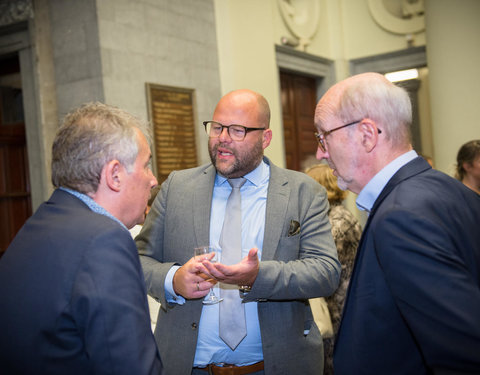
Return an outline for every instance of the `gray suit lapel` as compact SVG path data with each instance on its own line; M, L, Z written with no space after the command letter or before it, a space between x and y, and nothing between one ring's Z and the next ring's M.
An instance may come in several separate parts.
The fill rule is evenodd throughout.
M266 162L270 165L270 176L266 209L265 233L264 237L262 253L262 260L271 260L275 258L275 253L280 239L283 234L285 219L290 193L290 187L287 180L279 168L275 167L267 158Z
M210 220L211 206L215 176L216 172L212 165L208 165L198 177L198 179L190 182L193 187L193 202L192 209L194 230L196 242L196 246L209 245L209 232Z
M270 176L266 212L265 232L264 237L262 253L262 260L271 260L275 258L275 253L284 230L285 219L290 195L290 187L287 180L283 174L281 169L272 164L266 157L265 160L270 166ZM205 168L196 181L191 181L193 194L192 206L194 230L196 242L198 246L209 244L209 230L212 198L214 183L216 172L212 165Z

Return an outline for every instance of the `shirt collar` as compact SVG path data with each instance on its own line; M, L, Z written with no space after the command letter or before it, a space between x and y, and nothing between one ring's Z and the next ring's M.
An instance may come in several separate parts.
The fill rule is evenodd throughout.
M260 164L252 171L242 177L246 178L249 183L255 186L260 186L263 181L269 177L269 166L263 159ZM215 185L218 186L222 185L228 179L217 172L215 180Z
M59 189L69 193L79 199L88 206L89 209L94 212L102 215L108 217L117 222L123 227L128 230L126 226L118 219L97 203L93 199L87 195L71 189L64 187L59 187Z
M365 186L361 191L356 200L357 207L361 210L370 211L381 192L391 178L400 168L418 156L414 150L405 153L398 157L388 164L373 177Z

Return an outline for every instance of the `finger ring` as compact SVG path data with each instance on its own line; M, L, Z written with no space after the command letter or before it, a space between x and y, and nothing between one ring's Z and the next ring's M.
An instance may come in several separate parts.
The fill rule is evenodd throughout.
M200 291L199 286L199 282L197 282L196 285L197 291Z

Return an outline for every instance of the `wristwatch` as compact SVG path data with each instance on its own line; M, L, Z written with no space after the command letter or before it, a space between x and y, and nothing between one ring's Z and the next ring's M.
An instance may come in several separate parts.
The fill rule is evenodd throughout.
M240 297L243 298L245 297L247 293L251 291L252 287L250 286L243 286L239 285L239 289Z

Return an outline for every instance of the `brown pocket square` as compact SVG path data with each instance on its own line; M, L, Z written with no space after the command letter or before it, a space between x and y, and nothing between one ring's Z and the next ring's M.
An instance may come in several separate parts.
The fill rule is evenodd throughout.
M293 236L294 236L300 233L300 224L299 222L295 220L291 220L290 223L290 225L288 233L288 237Z

